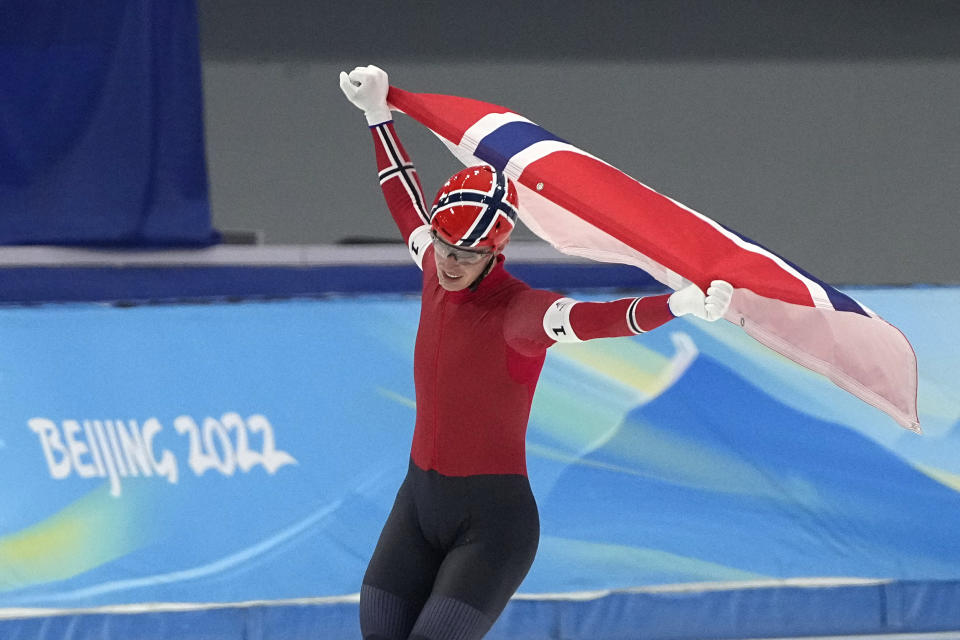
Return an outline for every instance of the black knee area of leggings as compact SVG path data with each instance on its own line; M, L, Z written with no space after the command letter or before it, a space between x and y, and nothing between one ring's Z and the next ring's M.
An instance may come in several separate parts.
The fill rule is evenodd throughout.
M408 640L480 640L492 626L493 621L477 609L457 599L433 595L424 607Z
M419 607L393 594L369 585L363 584L361 589L360 606L359 610L361 631L364 640L406 640L413 628L419 614Z

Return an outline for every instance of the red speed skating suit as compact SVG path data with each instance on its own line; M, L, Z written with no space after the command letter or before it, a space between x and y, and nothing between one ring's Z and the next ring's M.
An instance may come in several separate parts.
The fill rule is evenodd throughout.
M482 474L526 474L524 438L532 400L547 348L558 341L575 341L603 337L629 336L653 329L673 318L664 295L596 303L577 303L553 292L531 288L505 271L503 255L475 290L447 291L439 285L429 233L427 212L418 177L396 135L392 121L372 128L381 187L392 215L423 273L422 305L414 359L417 416L411 458L418 467L454 477Z

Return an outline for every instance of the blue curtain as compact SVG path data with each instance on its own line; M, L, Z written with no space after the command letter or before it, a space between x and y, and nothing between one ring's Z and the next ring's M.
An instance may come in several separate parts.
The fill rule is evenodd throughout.
M0 0L0 244L119 245L123 246L206 245L216 242L219 236L211 226L203 137L201 80L195 0L97 0L89 3L34 0Z

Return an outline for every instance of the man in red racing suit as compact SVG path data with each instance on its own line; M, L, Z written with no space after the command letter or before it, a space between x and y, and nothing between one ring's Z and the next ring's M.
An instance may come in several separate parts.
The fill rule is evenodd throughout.
M409 468L363 579L360 608L361 629L365 640L471 640L481 638L495 621L531 567L539 539L539 519L526 475L525 436L531 403L547 350L554 343L633 335L651 330L679 315L691 313L712 321L722 316L730 299L731 285L716 280L705 295L694 285L671 294L596 303L578 302L556 293L532 288L506 272L503 251L516 220L517 196L515 187L504 175L488 166L469 167L443 184L428 215L417 174L396 134L386 100L387 74L372 65L341 74L341 89L365 113L373 135L381 187L389 209L423 275L421 312L414 357L416 419Z

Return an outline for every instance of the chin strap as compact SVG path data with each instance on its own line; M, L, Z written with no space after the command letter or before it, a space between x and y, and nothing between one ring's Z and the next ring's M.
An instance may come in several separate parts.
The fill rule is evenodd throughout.
M479 286L480 282L489 274L493 267L496 261L497 254L493 254L487 264L485 268L475 280L469 285L468 289L472 292L476 290Z

